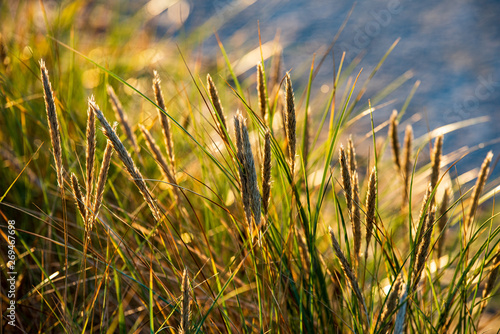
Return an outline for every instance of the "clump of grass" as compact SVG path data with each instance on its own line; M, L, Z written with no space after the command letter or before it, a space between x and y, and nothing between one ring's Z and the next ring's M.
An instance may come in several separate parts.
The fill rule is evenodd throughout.
M238 73L229 61L236 55L219 40L226 66L204 67L207 55L201 53L193 68L187 59L188 69L174 60L149 62L150 51L164 43L132 36L122 25L109 33L113 38L129 38L135 52L117 47L104 66L94 45L79 44L76 37L72 47L93 60L90 71L84 58L72 57L63 44L52 50L46 39L35 38L18 46L20 38L6 40L10 71L2 67L0 103L7 111L0 114L1 156L8 157L1 177L7 193L0 198L2 216L16 221L19 255L15 265L18 275L16 307L25 331L112 332L156 332L166 329L188 333L290 332L449 333L484 331L492 323L497 301L500 234L494 205L490 214L484 209L492 204L498 179L486 184L493 158L488 154L471 195L462 189L463 164L454 164L460 176L440 170L452 162L442 157L442 137L437 137L429 159L424 159L413 146L426 150L429 134L413 141L413 123L406 128L404 142L399 148L397 114L391 116L389 145L380 145L379 130L388 123L371 116L388 106L386 100L363 106L365 89L380 66L359 86L354 64L346 64L343 56L335 70L333 90L325 102L323 94L310 94L316 72L312 65L308 86L292 88L290 74L282 75L279 68L280 54L277 50L270 60L265 52L257 69L257 79ZM112 77L139 107L129 121L116 93L107 92L123 131L122 140L104 116L108 111L85 99L89 88L99 98L105 97L107 79ZM41 64L43 89L29 72L26 44L41 57L55 59L52 71ZM141 91L148 83L147 68L160 68L172 78L168 104L164 99L158 73L154 72L153 94ZM218 91L209 75L205 92L197 82L210 71L227 83L223 111ZM74 171L67 179L77 210L66 210L62 155L67 169ZM348 135L366 130L356 120L369 115L372 122L371 140ZM17 24L1 11L2 32ZM439 179L450 178L453 186L441 196ZM213 126L224 142L225 151L213 139L209 130ZM160 126L135 123L131 119L154 120L158 115ZM52 159L58 176L57 192L51 184ZM296 150L297 127L304 129L301 149ZM57 80L57 100L49 83L48 71ZM403 205L394 200L399 185L404 191ZM228 133L226 118L234 120L234 139ZM66 37L64 25L57 25L57 35L64 41ZM53 142L52 147L32 143L27 138ZM44 121L42 95L47 106L48 132ZM384 159L386 147L399 162ZM29 187L28 179L38 178L41 186ZM305 101L305 117L295 117ZM150 233L143 232L162 223L162 228ZM284 99L280 99L280 82L284 82ZM133 129L138 128L142 135L137 142ZM97 118L105 136L95 129ZM283 126L273 117L282 113ZM111 166L113 153L121 160ZM65 232L63 253L60 229ZM431 131L444 134L448 127ZM30 97L31 86L40 89ZM76 223L80 214L86 226ZM360 90L358 97L351 99L352 92ZM349 138L344 149L340 138ZM339 152L339 164L335 164L335 152ZM302 67L294 66L298 78ZM89 105L86 115L78 111ZM461 128L460 121L448 128Z

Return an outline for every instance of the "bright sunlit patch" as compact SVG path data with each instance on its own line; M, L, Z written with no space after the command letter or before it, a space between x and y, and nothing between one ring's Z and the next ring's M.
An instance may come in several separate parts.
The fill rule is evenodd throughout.
M190 8L189 4L185 1L180 1L168 8L167 14L169 21L170 21L176 25L181 25L185 22L188 17L190 12Z
M156 16L160 14L171 6L178 2L180 0L169 0L171 1L165 0L150 0L146 5L146 9L149 14L153 16Z
M100 71L97 69L89 69L91 70L87 70L82 73L82 82L83 86L87 89L92 89L98 86L100 82Z
M23 50L20 57L23 60L27 60L31 58L32 58L33 52L33 51L29 46L25 46L23 49Z
M329 92L330 88L327 84L323 84L320 89L322 93L326 93L325 94Z
M191 242L192 240L192 235L189 233L186 232L181 234L181 237L184 243L186 243L186 244Z

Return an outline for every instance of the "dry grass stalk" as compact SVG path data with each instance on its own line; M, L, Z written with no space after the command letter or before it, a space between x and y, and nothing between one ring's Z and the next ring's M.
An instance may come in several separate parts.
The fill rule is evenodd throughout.
M439 177L440 166L442 153L443 137L443 135L439 135L436 139L434 147L432 154L432 165L430 181L430 185L432 190L436 187ZM434 199L433 202L434 204Z
M86 200L85 205L86 209L85 224L88 231L91 231L92 227L92 208L91 204L93 187L94 179L94 165L95 159L96 141L95 120L95 116L89 104L87 111L88 116L87 120L86 137L87 142L86 143ZM95 104L95 100L92 95L89 101L93 101Z
M359 188L358 175L355 170L352 176L352 192L353 196L351 213L352 211L352 219L351 219L354 241L354 255L355 261L356 268L358 264L361 246L361 218L360 211Z
M137 155L139 156L139 149L136 137L129 124L126 116L123 110L123 108L112 86L108 85L107 90L113 110L115 111L116 117L119 121L127 137L130 141Z
M405 134L402 157L403 155L402 167L404 186L403 194L404 198L404 202L405 204L409 197L409 189L411 176L412 164L411 156L412 154L413 130L411 125L407 125Z
M285 77L285 101L286 105L285 112L285 120L287 140L289 152L289 163L292 176L294 173L295 164L296 142L296 116L294 102L294 96L292 84L291 79L288 72Z
M399 157L400 152L400 148L397 129L398 124L397 117L397 112L398 111L394 110L390 118L389 128L389 132L388 134L390 138L391 142L391 146L393 155L393 160L396 167L398 171L401 171L400 156Z
M72 190L76 205L84 221L85 221L86 216L85 199L82 194L80 190L80 188L78 180L75 174L71 172L71 182ZM87 231L87 224L85 224L85 227Z
M149 149L152 153L154 158L159 166L163 175L168 181L168 182L172 184L174 190L174 194L179 201L179 191L177 187L176 188L177 183L173 174L164 156L149 131L141 124L139 124L139 127L144 136L146 140L146 143Z
M438 259L441 258L443 248L445 239L445 228L447 221L447 215L448 205L451 193L451 189L449 187L445 189L444 195L440 206L439 215L440 217L438 223L438 231L440 236L438 241L437 250L437 255Z
M142 195L149 207L154 217L157 221L161 220L160 213L155 201L146 184L140 172L134 163L130 155L118 137L116 133L104 116L98 105L94 102L90 101L90 106L101 123L103 127L103 132L107 138L111 141L114 149L117 153L125 168Z
M60 134L59 130L59 126L53 92L49 78L48 72L46 68L44 60L40 60L41 76L42 81L44 90L44 96L47 116L54 158L58 184L59 188L62 189L64 184L63 181L63 175L62 154Z
M96 189L96 194L95 201L93 205L93 216L90 222L90 229L92 229L93 222L98 215L102 202L103 195L110 164L113 151L113 147L111 142L108 138L102 161L98 177ZM117 121L113 125L113 130L115 130L117 126Z
M218 128L220 134L223 140L226 142L228 141L226 135L227 129L226 122L222 106L220 101L218 92L214 83L210 75L207 73L207 83L209 94L210 100L211 100L215 110L215 114L214 117L216 121Z
M189 279L187 269L184 269L182 279L182 285L181 289L182 295L182 302L181 321L180 325L179 332L183 334L188 333L190 314L190 307L189 284Z
M486 299L491 293L494 287L496 281L499 275L500 265L500 245L497 249L497 252L495 256L492 261L491 270L488 276L488 279L485 284L482 295L483 302L481 308L482 306L483 310L486 305L488 300Z
M416 289L421 277L422 272L424 268L426 262L431 241L432 232L435 218L436 207L434 206L429 211L427 215L426 223L423 227L423 235L416 256L413 287Z
M376 169L374 166L370 174L367 193L366 202L366 247L365 258L366 258L368 251L369 244L371 239L373 228L375 224L376 218L376 214L375 209L376 205L377 187L376 189L377 179Z
M242 194L245 211L251 232L252 230L252 214L256 225L259 225L261 218L261 199L258 187L255 165L248 133L245 120L239 111L234 119L237 148L237 156L240 164L239 168L240 178L242 186Z
M339 154L339 159L341 172L342 182L345 194L347 206L349 213L349 217L353 216L352 215L352 183L351 185L352 180L349 167L346 156L345 150L343 145L340 145Z
M487 179L489 173L490 167L491 162L494 154L490 151L487 155L483 162L479 173L476 182L472 196L470 208L467 216L465 225L468 230L473 220L479 203L479 199Z
M347 147L347 156L348 164L350 168L350 172L352 176L357 169L356 155L355 150L352 139L352 136L349 136Z
M167 111L164 99L161 88L161 81L158 72L154 70L153 88L156 102L159 107L158 112L167 150L167 153L171 164L172 170L175 170L175 157L173 145L173 139L168 116L165 114Z
M262 120L266 120L266 90L264 78L264 72L263 68L262 63L258 62L260 63L257 66L257 88L259 105L259 109Z
M265 134L264 147L264 154L262 168L262 205L264 213L267 217L268 212L270 196L271 182L271 145L270 132L268 129Z
M329 226L329 232L331 237L333 249L340 262L342 270L347 279L347 281L351 287L361 305L363 305L366 315L366 305L363 297L360 290L358 282L354 273L352 269L342 251L335 237L333 229Z
M399 302L400 289L402 284L402 279L400 275L393 284L391 290L384 307L380 318L382 324L386 323L379 332L387 332L388 328L390 325L389 318L395 310Z

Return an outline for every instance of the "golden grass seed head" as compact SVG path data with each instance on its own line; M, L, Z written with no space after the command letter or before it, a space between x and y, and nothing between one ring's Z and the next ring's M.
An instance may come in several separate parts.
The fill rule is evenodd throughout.
M376 167L373 167L369 177L367 194L366 201L366 249L368 249L376 219L376 210L377 184L377 174Z
M466 228L469 228L473 220L478 207L479 203L480 196L486 183L490 168L490 165L494 154L490 151L487 155L482 164L471 198L471 202L470 207L466 220Z
M168 156L171 164L172 169L175 169L175 156L174 151L173 138L171 129L170 125L170 121L167 115L165 114L167 111L163 95L161 88L161 80L157 71L154 71L153 85L153 89L155 97L156 102L159 107L158 112L163 133Z
M267 215L269 206L271 185L271 145L270 132L268 129L265 134L264 147L264 155L262 167L262 203L264 214Z
M294 174L295 163L296 143L296 117L294 101L294 95L291 78L288 72L285 77L285 102L286 106L285 111L285 118L286 132L289 151L289 162L292 175Z
M266 118L266 90L264 76L264 72L263 68L262 63L258 62L260 63L257 66L257 89L259 105L259 109L261 117L264 121Z
M81 216L85 223L86 212L85 204L85 200L81 192L78 180L75 174L71 172L71 181L72 191L75 201L77 207ZM87 231L87 226L86 223L85 227Z
M399 157L400 151L400 147L399 143L397 126L398 126L397 116L397 112L395 109L391 115L389 125L389 134L393 156L393 160L396 167L398 171L401 171L400 156Z
M434 147L432 154L432 165L430 181L431 187L433 190L436 186L439 178L439 174L442 154L443 139L443 135L439 135L436 139Z
M40 60L41 77L44 91L44 97L51 141L52 145L56 171L58 184L59 188L62 189L63 185L63 175L62 152L59 125L53 91L51 85L47 69L44 61Z
M339 154L340 169L341 169L342 184L344 189L349 216L351 216L352 202L352 188L350 170L347 160L346 153L343 145L340 145Z

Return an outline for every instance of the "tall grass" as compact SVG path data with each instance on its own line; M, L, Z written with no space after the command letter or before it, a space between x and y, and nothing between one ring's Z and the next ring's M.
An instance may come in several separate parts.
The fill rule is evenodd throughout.
M148 57L165 46L134 32L143 18L140 11L119 27L110 24L99 47L87 34L75 35L71 27L85 1L62 7L58 24L46 15L45 36L21 29L14 35L14 27L36 26L34 16L19 24L20 10L12 19L6 14L15 8L2 3L0 17L11 24L2 27L0 77L0 130L2 165L0 213L4 221L16 219L17 323L19 332L46 332L301 333L476 332L498 327L499 299L500 230L494 201L499 180L487 180L494 166L492 152L470 172L460 164L458 152L448 152L446 136L478 120L458 122L413 139L413 130L422 125L399 118L410 109L414 90L406 93L400 77L390 87L371 97L363 95L395 44L362 83L356 61L352 64L337 63L334 80L327 95L314 91L319 66L297 64L297 70L281 73L281 52L255 60L254 76L236 73L233 63L244 55L220 43L219 65L205 68L195 56L197 36L185 36L186 43L167 59ZM393 107L386 97L392 91L405 109L388 117ZM143 52L141 58L130 52L133 44ZM21 3L20 8L35 8L35 4ZM404 137L401 154L399 138ZM129 38L131 44L119 45Z

